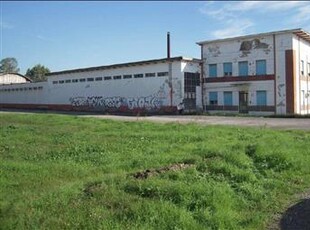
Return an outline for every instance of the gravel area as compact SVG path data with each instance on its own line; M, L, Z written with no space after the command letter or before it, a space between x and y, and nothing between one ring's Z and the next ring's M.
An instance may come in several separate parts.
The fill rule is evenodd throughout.
M128 121L147 121L164 123L175 122L184 124L189 123L196 123L206 125L227 125L234 126L257 127L263 127L279 129L291 129L310 130L310 118L275 118L253 117L240 117L218 116L186 116L188 115L180 116L126 116L104 115L84 115L87 117L94 117L104 119L108 119Z

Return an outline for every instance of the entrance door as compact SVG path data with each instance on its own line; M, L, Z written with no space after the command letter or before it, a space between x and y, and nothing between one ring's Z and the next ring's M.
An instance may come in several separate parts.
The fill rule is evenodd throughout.
M239 94L239 113L248 113L248 92L244 91L240 91Z

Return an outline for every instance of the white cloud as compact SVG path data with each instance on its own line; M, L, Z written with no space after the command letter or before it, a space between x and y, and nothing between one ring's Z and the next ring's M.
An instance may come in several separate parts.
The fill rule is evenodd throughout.
M298 13L293 16L292 18L292 22L297 24L298 23L302 23L307 22L308 26L310 23L310 3L309 5L302 7L301 6L298 10Z
M3 21L1 22L0 23L0 29L12 29L15 27L11 24Z
M251 27L253 26L253 22L250 20L241 20L241 21L237 19L236 20L232 19L234 20L229 20L226 27L222 29L216 30L210 33L216 38L222 38L229 37L240 36L246 34L246 30Z
M213 19L223 27L210 33L217 38L231 36L236 36L246 34L248 30L254 27L256 23L259 23L259 20L255 20L255 24L251 19L254 16L263 18L267 14L278 14L282 19L281 23L283 24L283 28L285 28L289 25L295 28L304 27L309 28L310 14L310 3L306 1L242 1L238 2L207 2L199 11L203 14Z

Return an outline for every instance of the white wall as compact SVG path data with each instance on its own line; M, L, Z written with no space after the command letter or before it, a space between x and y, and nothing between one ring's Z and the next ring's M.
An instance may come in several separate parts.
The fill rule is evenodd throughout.
M35 84L43 87L43 89L35 91L5 91L3 87L0 87L0 103L23 104L36 104L57 105L72 106L77 108L88 107L95 110L115 109L117 110L124 106L128 109L144 108L148 110L158 110L165 106L169 107L171 102L169 80L169 76L158 77L157 72L169 72L169 65L166 61L165 63L156 63L134 66L121 67L102 70L58 74L49 76L47 82L24 84L24 87L29 87ZM181 61L174 61L172 64L172 83L173 89L172 102L174 107L183 100L184 94L184 74L180 69L197 72L200 68L194 68L198 65L189 65L187 62L181 66ZM88 78L104 77L107 76L112 76L112 80L92 81L87 81ZM132 74L132 79L113 79L113 76L122 75ZM86 79L85 82L72 83L72 79L82 79ZM155 73L156 77L145 77L145 73ZM144 78L134 78L133 74L144 74ZM65 81L70 79L70 83L59 84L60 81ZM13 85L8 87L16 88L18 85ZM54 80L59 83L53 84Z
M266 60L267 74L273 74L274 70L273 59L273 39L271 35L263 37L254 37L246 39L238 40L239 39L234 40L222 41L212 43L208 43L203 45L203 57L205 58L204 65L204 69L205 77L208 77L209 73L209 64L217 64L217 73L218 77L224 77L223 68L223 63L228 62L232 62L233 68L232 76L238 76L238 61L248 61L248 65L249 75L256 75L256 60Z
M296 72L295 70L296 82L295 95L297 96L296 100L297 106L297 112L301 114L310 114L310 99L308 95L308 94L310 90L310 71L307 67L310 62L310 44L307 42L301 39L294 35L293 40L293 48L296 52L296 60L295 58L296 66ZM304 72L302 75L301 70L301 63L302 59L304 62Z

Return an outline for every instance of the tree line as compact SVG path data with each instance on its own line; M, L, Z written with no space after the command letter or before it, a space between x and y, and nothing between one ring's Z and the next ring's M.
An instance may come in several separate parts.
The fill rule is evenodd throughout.
M45 65L38 64L30 68L28 68L26 72L25 76L29 78L34 82L44 81L47 80L46 74L51 72L50 71L47 67L43 66ZM19 73L20 69L18 67L18 63L16 59L17 58L11 57L7 57L9 58L5 58L0 61L0 72L1 74L12 73Z

